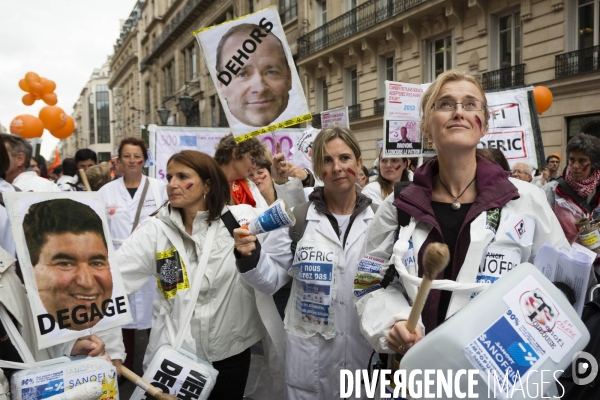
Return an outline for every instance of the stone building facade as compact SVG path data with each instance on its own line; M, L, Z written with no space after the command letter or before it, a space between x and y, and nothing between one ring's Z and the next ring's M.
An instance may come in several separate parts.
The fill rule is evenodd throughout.
M157 111L164 107L170 111L169 123L174 125L227 126L202 54L192 32L269 6L277 6L297 65L311 111L315 114L314 125L318 126L318 112L327 109L349 106L352 127L363 147L363 156L369 167L377 155L377 140L382 138L384 80L423 83L432 81L440 73L453 67L478 77L488 91L526 85L546 85L554 93L554 105L539 117L546 154L558 151L564 154L569 137L581 131L600 134L600 0L561 1L561 0L141 0L135 5L139 11L135 26L124 36L111 61L115 72L110 84L121 88L121 111L132 106L143 111L123 115L124 126L160 122ZM193 111L186 117L177 99L186 92L195 99ZM134 65L136 56L139 70L136 78Z

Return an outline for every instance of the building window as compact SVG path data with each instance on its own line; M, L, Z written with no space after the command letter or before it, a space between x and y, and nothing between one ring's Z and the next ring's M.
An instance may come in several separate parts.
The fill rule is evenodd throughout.
M94 94L90 93L88 101L89 124L89 133L90 131L89 144L91 145L95 144L95 127L94 106Z
M173 73L173 63L171 62L170 64L166 66L164 70L165 88L165 96L169 96L173 95L174 88Z
M197 53L196 49L195 44L187 49L186 75L186 80L192 80L196 79L197 75Z
M328 90L325 79L321 78L316 80L316 85L315 89L316 95L316 111L324 111L328 110Z
M428 53L429 57L428 60L430 67L427 76L428 80L431 81L435 80L437 76L446 71L452 69L453 62L452 47L452 37L449 35L430 40L428 44Z
M254 0L248 0L249 8L248 8L249 10L249 14L254 13Z
M279 0L280 14L281 22L285 24L287 22L291 21L297 17L297 0Z
M599 35L600 29L600 0L578 0L577 21L577 39L578 49L582 49L600 45Z
M500 61L500 68L503 68L521 64L521 23L520 12L518 11L498 18L499 39L498 58Z
M194 103L194 104L190 112L186 117L186 125L189 126L199 126L200 124L200 120L199 103Z
M567 141L571 139L574 136L580 133L584 133L592 135L600 138L600 114L596 113L596 114L581 115L567 118Z
M327 22L327 2L326 0L322 0L320 1L316 1L316 27L321 26L326 24Z
M96 88L96 104L98 127L98 143L110 143L110 122L109 99L109 90L107 85L98 85Z
M354 69L350 71L350 78L351 82L350 89L350 95L351 105L355 105L358 104L358 80L357 71L358 70Z
M383 98L385 95L385 81L396 81L396 70L393 56L379 56L378 59L378 97Z
M150 82L146 82L145 85L145 103L146 113L150 112L151 106L151 89Z
M111 153L109 152L98 152L98 163L107 162L109 162L111 158Z

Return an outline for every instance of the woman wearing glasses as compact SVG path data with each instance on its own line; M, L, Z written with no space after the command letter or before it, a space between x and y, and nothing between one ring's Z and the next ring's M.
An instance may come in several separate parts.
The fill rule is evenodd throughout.
M144 141L137 138L129 137L121 141L118 150L118 160L124 173L122 177L106 184L98 191L103 201L114 247L117 251L123 242L128 238L139 223L161 206L166 197L165 184L153 178L147 177L143 174L143 168L147 158L147 148ZM135 352L135 330L149 330L152 325L152 303L156 297L156 283L148 281L138 292L128 297L133 319L133 323L123 326L123 340L127 357L123 365L131 369Z
M489 115L484 92L476 79L457 71L449 71L440 75L424 94L421 104L423 115L421 129L427 138L435 143L437 155L415 171L413 183L404 189L396 199L389 195L380 206L367 235L358 274L373 274L372 287L354 291L362 332L377 352L405 354L420 339L469 302L472 292L432 290L427 299L419 326L414 334L409 333L405 325L411 309L406 295L413 300L418 288L394 272L387 275L392 281L385 291L379 282L386 278L388 262L394 263L403 276L422 276L423 251L430 242L445 242L450 250L450 262L446 269L438 275L436 280L448 280L457 287L462 283L487 282L492 283L513 267L524 261L532 261L541 245L546 241L557 247L568 247L567 242L552 211L545 200L543 193L531 184L510 178L499 165L487 158L476 154L476 147L488 126ZM507 263L504 269L492 267L484 254L501 255ZM396 253L392 259L396 230L399 229ZM521 236L510 229L519 229Z
M570 139L567 145L568 165L562 176L542 187L550 205L554 210L568 240L572 240L576 237L578 230L575 225L576 221L582 218L598 218L598 212L600 193L600 140L594 136L581 133Z

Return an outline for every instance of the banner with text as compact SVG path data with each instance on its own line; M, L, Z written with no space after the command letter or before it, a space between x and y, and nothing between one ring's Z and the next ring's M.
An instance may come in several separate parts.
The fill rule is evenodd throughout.
M486 102L488 106L489 120L487 132L481 139L478 148L496 148L502 151L511 166L517 162L526 162L537 168L541 166L541 149L536 148L541 145L541 134L534 128L536 115L531 108L528 94L533 88L528 87L515 89L491 92L486 92ZM421 119L420 102L423 94L430 84L423 85L386 81L386 95L384 119L384 157L414 157L421 156L430 157L434 155L433 143L429 141L423 136L419 126Z

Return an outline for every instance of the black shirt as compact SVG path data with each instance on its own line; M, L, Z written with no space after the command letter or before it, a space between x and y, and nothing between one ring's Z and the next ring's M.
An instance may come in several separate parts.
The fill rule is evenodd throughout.
M453 257L459 232L469 210L473 203L468 203L462 204L458 210L453 210L450 203L444 203L432 201L431 205L441 230L442 235L444 242L448 247L450 252L450 261L444 272L444 279L452 280L452 269ZM452 294L452 291L442 291L440 301L438 307L438 317L437 326L444 322Z
M138 188L127 188L127 190L131 196L131 198L134 198L136 192Z

